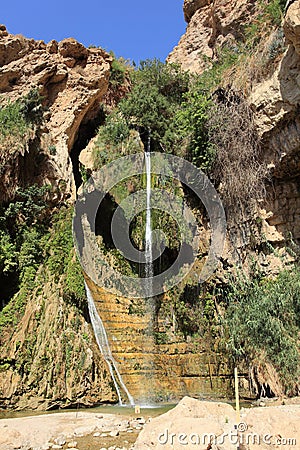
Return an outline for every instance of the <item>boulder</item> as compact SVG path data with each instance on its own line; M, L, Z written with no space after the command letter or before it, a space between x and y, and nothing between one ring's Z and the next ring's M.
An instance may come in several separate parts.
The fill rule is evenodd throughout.
M167 413L153 419L150 423L146 424L144 429L137 438L134 449L141 450L149 449L176 450L184 448L190 450L196 448L200 450L236 450L237 447L244 450L265 450L282 446L287 449L291 450L296 448L297 442L300 442L300 430L298 425L300 420L300 405L274 406L242 409L239 418L233 407L225 403L207 402L185 397L176 407Z

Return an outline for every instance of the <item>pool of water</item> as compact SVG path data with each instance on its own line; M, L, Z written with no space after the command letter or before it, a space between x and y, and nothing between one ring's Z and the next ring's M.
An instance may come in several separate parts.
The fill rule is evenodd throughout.
M106 405L101 405L99 406L90 408L66 409L57 409L48 411L34 410L24 410L20 411L8 410L0 410L0 419L7 418L13 418L24 417L48 414L53 414L65 412L77 412L75 411L107 414L112 414L137 417L134 406ZM141 411L139 415L141 416L146 415L150 417L154 417L163 414L176 406L177 403L162 404L164 403L156 405L140 405ZM224 402L229 404L235 408L235 402L230 399L208 399L206 398L198 400L217 402ZM240 400L240 407L249 407L253 404L253 400Z
M89 408L67 409L58 409L49 411L31 410L16 411L10 410L0 410L0 419L9 418L17 418L49 414L53 414L69 412L74 412L78 411L83 412L110 414L132 417L147 415L149 417L154 417L163 414L169 410L176 406L176 404L163 404L155 406L141 405L140 408L140 413L135 413L135 408L131 406L109 405L102 405L97 407Z

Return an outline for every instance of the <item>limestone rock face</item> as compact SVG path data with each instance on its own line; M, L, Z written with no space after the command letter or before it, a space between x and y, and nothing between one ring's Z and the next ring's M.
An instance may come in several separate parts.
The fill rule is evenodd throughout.
M256 2L249 0L239 0L234 2L226 0L184 0L184 11L185 19L188 23L186 32L182 37L179 43L168 57L168 62L178 62L182 65L184 69L190 70L196 73L201 73L207 65L205 58L206 57L212 60L217 58L217 48L224 43L230 44L234 46L235 42L241 35L242 30L245 25L250 22L257 9Z
M266 226L266 230L271 242L283 242L285 237L289 234L298 242L300 238L300 229L299 220L300 200L298 184L298 180L300 173L300 122L298 112L298 107L300 99L300 49L299 45L300 39L300 2L296 1L288 8L283 26L285 34L289 45L275 72L272 77L255 86L249 97L250 104L255 113L255 118L263 143L264 157L270 169L272 178L272 188L265 208L269 213L269 218L263 221Z
M0 25L0 107L25 96L32 90L37 90L42 98L43 119L41 124L32 126L25 136L4 138L0 144L0 204L14 200L16 190L34 184L51 184L50 208L75 198L74 168L72 162L74 151L77 159L81 149L96 131L100 114L102 118L101 103L108 90L111 58L105 51L99 48L87 49L73 38L57 42L53 40L47 43L9 34L4 25ZM65 407L79 404L90 406L102 402L116 402L117 398L110 385L111 379L106 365L95 341L93 332L81 310L66 303L60 280L43 280L39 292L33 292L26 301L26 308L23 316L18 318L17 327L6 328L0 339L1 352L0 403L3 408L18 408L45 409L55 407Z
M112 353L118 365L119 371L126 385L136 404L153 404L163 401L177 401L185 395L192 395L196 397L225 398L231 393L230 371L220 355L203 341L197 348L191 343L175 332L175 325L171 325L168 319L159 316L157 330L154 334L151 326L152 318L148 299L132 299L117 297L106 292L89 281L91 289L97 310L105 326ZM126 396L123 401L127 401Z
M58 50L61 55L66 58L72 58L76 61L78 62L82 62L82 65L86 64L89 53L88 51L83 45L72 38L68 38L61 41L58 45Z
M187 23L189 22L196 11L204 6L208 5L210 2L210 0L184 0L184 4L183 9L184 13L184 17Z
M99 115L100 103L107 91L109 78L111 57L103 50L99 48L87 49L73 38L65 39L60 42L50 41L47 45L43 42L9 34L4 26L0 28L0 105L9 99L13 101L26 94L35 87L43 98L43 105L47 110L42 133L39 137L39 144L47 159L47 169L40 175L44 182L48 182L59 190L59 186L64 185L64 191L56 195L70 196L75 194L75 189L70 156L75 142L79 138L80 126L91 122ZM12 155L13 164L21 166L25 155L19 157ZM18 179L14 179L13 184L18 185ZM5 161L8 168L12 161ZM18 173L17 166L13 172ZM50 148L55 155L51 155ZM32 149L28 148L27 153ZM10 191L7 196L11 195Z
M42 287L34 290L28 300L24 315L17 326L5 331L0 339L1 351L0 402L2 408L35 409L43 410L55 408L65 408L80 405L88 407L103 402L116 402L117 398L110 385L111 379L105 362L96 343L92 329L77 308L66 303L63 298L63 293L57 284L52 281L42 283ZM9 368L4 370L6 364Z
M284 27L285 35L287 39L294 47L297 53L300 53L300 4L298 0L292 3L288 9L285 19Z
M230 230L232 235L227 246L226 257L232 263L245 261L245 249L249 248L250 234L253 238L253 219L261 220L257 235L264 235L267 241L279 248L284 245L289 234L297 243L300 238L299 211L300 199L297 179L300 173L300 126L298 108L300 97L300 1L296 0L288 7L283 23L283 28L288 46L283 56L279 59L277 68L268 77L253 85L247 100L255 114L254 118L262 141L263 159L270 172L268 177L272 180L270 190L267 186L267 198L258 204L256 210L251 212L248 218L234 229ZM200 74L210 61L217 59L220 46L225 43L232 48L240 38L243 27L252 21L259 9L258 3L250 0L239 0L232 2L224 0L184 0L184 16L188 24L186 32L168 58L169 62L179 62L184 68ZM276 272L280 266L274 255L268 263ZM263 265L269 265L266 261L260 260Z

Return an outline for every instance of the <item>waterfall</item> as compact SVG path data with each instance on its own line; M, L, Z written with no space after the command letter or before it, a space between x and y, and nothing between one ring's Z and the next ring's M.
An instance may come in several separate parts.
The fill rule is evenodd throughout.
M122 388L126 395L128 399L131 406L135 405L134 404L134 400L127 388L118 370L117 364L112 354L109 344L105 328L96 308L91 292L86 283L85 284L86 291L87 295L88 307L90 317L96 340L99 348L108 366L118 397L120 406L124 405L122 401L120 387Z
M151 211L151 164L150 141L150 132L149 132L147 148L145 154L146 180L146 221L145 244L145 257L146 261L145 272L146 278L148 278L147 287L147 297L153 297L152 293L153 291L152 287L153 269L152 241Z

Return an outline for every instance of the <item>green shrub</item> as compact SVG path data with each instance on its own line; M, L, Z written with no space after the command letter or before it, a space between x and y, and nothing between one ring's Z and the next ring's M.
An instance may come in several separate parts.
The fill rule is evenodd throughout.
M153 142L158 146L163 147L164 141L164 137L169 129L172 128L172 119L177 108L183 100L183 94L188 91L189 76L186 72L182 71L179 66L172 64L165 64L158 60L150 60L142 61L138 70L133 73L132 80L133 85L131 91L119 104L119 108L127 122L141 130L150 131Z
M158 331L154 332L154 340L157 345L166 344L168 343L168 337L166 333L167 332L161 332Z
M207 141L207 131L205 127L207 112L209 108L209 101L201 83L193 83L193 88L190 92L191 76L175 64L165 64L155 58L154 60L141 61L140 67L131 74L132 85L131 90L120 102L115 110L107 118L104 126L100 127L96 144L95 159L98 166L111 160L111 155L118 156L116 150L120 145L123 154L130 152L132 147L128 144L131 138L130 128L134 128L139 131L145 143L147 139L147 132L151 137L151 149L173 153L183 156L189 155L191 160L204 168L208 168L213 158L213 152ZM141 150L135 146L134 151Z
M0 108L0 139L2 139L12 135L14 136L23 137L28 129L28 126L24 116L21 111L21 106L20 102L15 102L13 103L9 103L5 106Z
M266 2L262 2L263 11L265 16L268 16L272 23L278 26L280 26L282 22L283 18L283 14L286 2L285 0L270 0Z
M179 140L180 139L183 147L186 142L186 148L185 152L188 159L201 169L206 170L210 169L214 160L215 154L214 146L209 142L208 127L208 123L209 111L212 105L212 103L204 92L202 88L201 84L195 84L191 90L185 95L185 99L182 104L180 110L176 113L175 122Z
M68 264L64 284L64 290L63 297L68 303L76 305L79 309L83 309L86 302L86 295L82 270L81 266L75 254L74 254L72 258L69 254L68 260Z
M1 328L10 324L15 324L24 311L28 298L35 286L35 277L40 264L43 260L43 248L42 239L46 232L48 219L45 213L47 207L46 196L50 186L45 186L39 187L35 185L22 190L17 190L15 200L6 205L1 205L0 210L0 222L1 226L0 239L0 275L1 283L5 283L5 288L1 293L1 300L7 304L0 313L0 326Z
M259 277L252 279L242 275L233 281L225 297L227 308L225 318L226 338L226 346L234 364L245 360L250 365L253 360L261 360L262 354L266 356L268 362L274 366L279 375L286 393L291 394L295 393L300 373L300 350L299 341L300 317L300 276L297 269L290 271L285 271L279 274L275 280L269 280Z
M18 188L15 195L15 199L5 207L0 207L0 221L3 220L9 223L9 227L11 230L12 225L20 227L21 224L30 226L43 220L43 214L47 207L47 203L46 196L50 189L50 185L39 186L37 185L31 185L24 189Z
M14 271L17 260L19 270L21 271L28 266L38 264L41 259L42 255L39 241L45 231L46 222L44 223L45 218L44 214L47 207L45 196L49 190L49 186L45 186L39 187L34 185L22 190L17 190L15 200L4 206L0 207L0 222L2 226L2 230L0 236L1 247L0 256L0 264L4 273L10 272L9 267Z
M233 46L224 46L217 49L217 58L214 62L209 58L203 57L207 64L207 69L197 78L198 89L202 90L204 94L209 95L221 84L223 83L223 77L224 73L237 64L244 50L242 45L240 43Z
M39 93L37 89L31 89L26 96L22 97L19 101L20 107L20 111L23 116L28 124L39 124L42 122L43 116L42 98Z
M0 271L5 274L9 273L17 267L17 258L18 254L17 252L15 243L13 243L9 234L1 229L0 234Z
M71 208L62 208L52 219L52 226L49 235L46 235L44 239L44 246L46 257L45 263L51 274L55 276L56 280L58 280L60 276L66 273L68 262L68 258L73 248L72 223L72 212Z
M122 85L125 81L127 76L130 69L129 65L124 58L116 58L115 54L111 51L110 54L113 58L110 69L110 77L109 81L112 86L115 87Z
M105 126L102 128L103 132L101 137L105 143L110 143L116 146L123 142L128 138L130 134L130 130L127 122L123 114L119 111L115 111L108 116L105 122Z
M24 271L19 287L18 291L4 308L0 312L0 334L6 327L10 326L10 331L12 331L12 325L13 327L18 324L19 318L23 315L29 296L32 294L33 290L36 286L36 270L33 266L28 266Z
M24 138L27 131L32 125L41 122L43 115L43 110L41 104L41 99L37 90L33 89L26 96L14 102L8 102L6 106L0 107L0 141L10 136L16 137L20 139Z
M63 296L66 301L77 306L78 308L83 309L85 305L86 296L83 275L81 267L76 257L74 245L73 241L72 226L73 208L62 208L60 212L55 215L52 220L52 227L50 233L44 237L44 245L45 265L54 277L56 281L61 280L62 284Z

